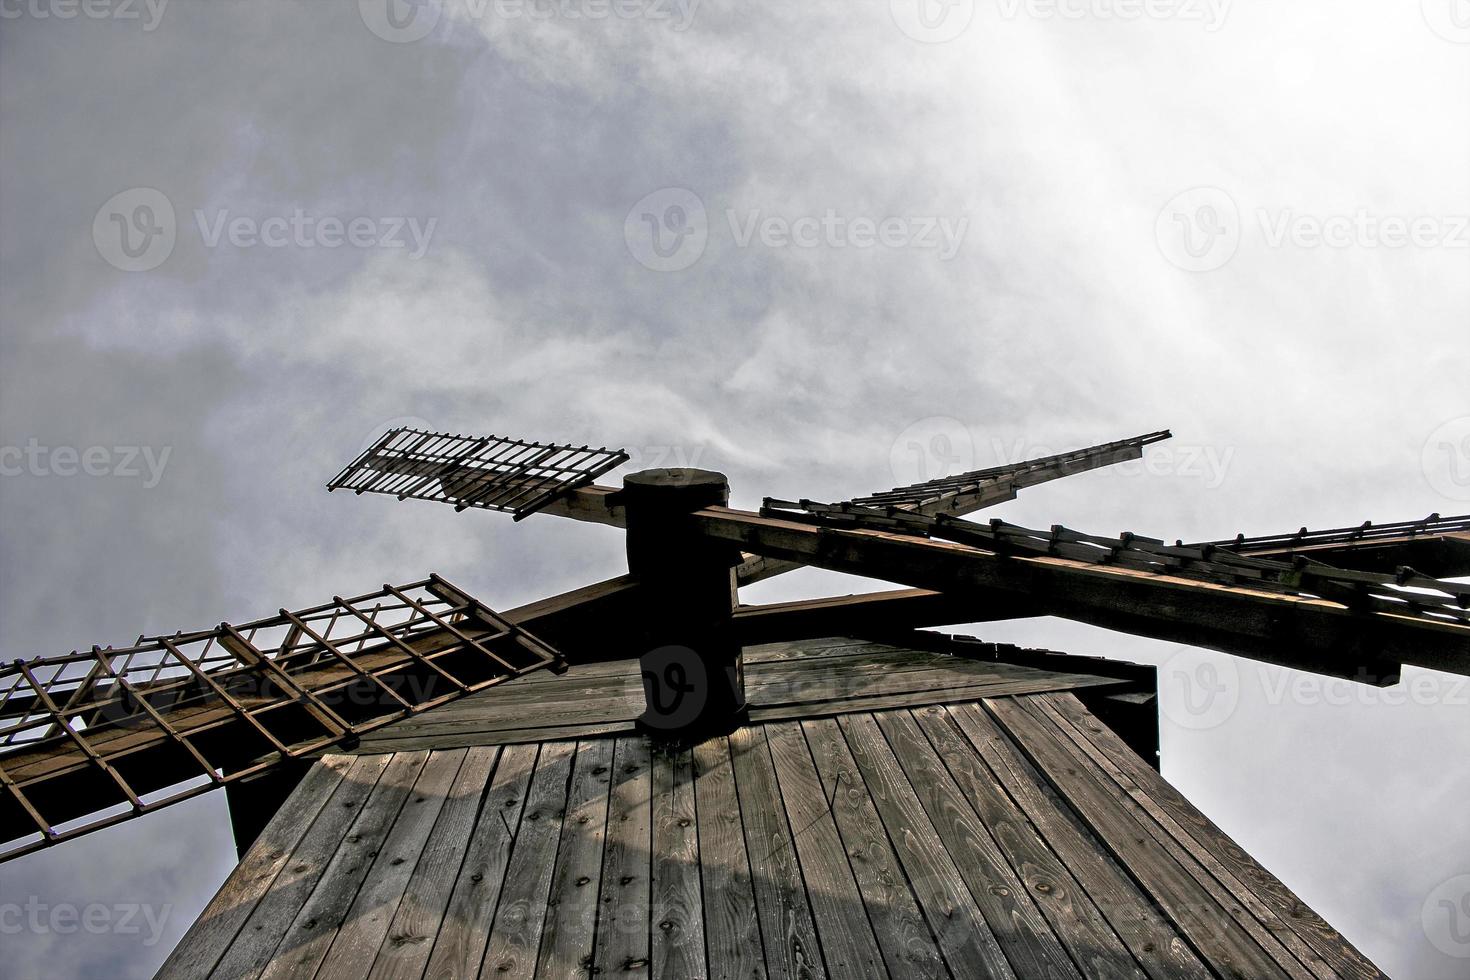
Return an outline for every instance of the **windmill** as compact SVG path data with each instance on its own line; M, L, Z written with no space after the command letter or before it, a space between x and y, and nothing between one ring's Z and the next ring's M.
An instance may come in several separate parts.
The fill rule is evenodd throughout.
M327 488L527 516L541 514L626 528L628 574L504 612L437 575L305 609L0 667L0 859L12 858L225 786L243 862L163 968L167 976L741 975L746 976L1380 976L1378 969L1162 781L1154 770L1157 680L1150 669L929 633L923 627L1050 615L1373 685L1395 684L1405 664L1470 675L1470 586L1445 580L1470 573L1470 516L1192 543L963 519L1033 486L1141 456L1165 431L835 502L767 500L758 512L732 508L725 476L697 469L646 470L611 488L595 481L630 459L623 451L396 428L339 472ZM806 565L887 581L899 590L757 606L739 604L738 588Z

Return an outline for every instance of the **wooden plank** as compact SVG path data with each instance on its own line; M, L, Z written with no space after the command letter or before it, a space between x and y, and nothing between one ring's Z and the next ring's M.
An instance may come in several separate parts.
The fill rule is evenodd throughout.
M542 744L509 864L480 974L493 977L528 978L534 976L558 842L561 836L575 743L554 742Z
M930 768L936 761L946 768L950 787L957 792L959 802L945 798L951 790L942 788L921 797L937 827L952 823L957 833L966 833L969 820L959 808L967 804L1000 851L1083 974L1091 980L1140 980L1144 976L1125 946L1064 863L1055 855L978 757L943 708L935 707L912 712L911 716L933 749L927 755L915 749L898 755L905 768ZM947 844L957 857L967 849L962 843ZM937 783L945 782L936 771L931 778ZM917 786L923 778L910 775L910 780ZM901 732L889 740L906 738Z
M764 728L750 725L733 732L728 739L754 893L768 976L774 980L821 980L826 976L803 878L798 865L793 838L777 786L776 778Z
M1071 869L1086 895L1093 900L1130 952L1150 977L1204 980L1213 976L1171 921L1159 914L1152 899L1111 859L1091 831L1057 796L1042 774L1035 770L979 703L947 708L947 714L975 749L975 756L987 767L1067 868Z
M463 762L466 750L432 752L377 854L319 968L320 976L343 980L366 976L383 944L403 896Z
M216 966L212 975L241 980L257 977L270 961L288 928L313 892L352 825L366 804L392 758L387 755L355 757L346 776L323 811L306 832L281 871L261 898ZM181 964L184 976L197 976L199 972L186 961Z
M512 745L502 750L486 797L481 808L425 973L426 980L459 980L477 975L505 880L506 870L528 792L538 750L536 745Z
M822 799L831 801L831 810L870 922L890 976L948 978L945 960L911 890L901 864L840 729L833 719L809 721L801 725L821 783ZM991 963L1001 969L993 976L1012 977L999 951ZM986 932L978 913L967 923ZM954 903L963 919L965 913L956 895ZM907 834L911 828L897 828L894 835Z
M593 970L603 976L645 977L649 975L649 914L652 836L651 777L651 743L645 735L618 737L615 748Z
M1211 897L1257 944L1285 972L1298 980L1335 980L1335 975L1291 930L1270 914L1253 894L1243 900L1233 894L1213 872L1219 869L1218 861L1201 849L1194 854L1159 824L1147 807L1130 798L1115 767L1108 763L1086 738L1072 730L1065 720L1032 697L1015 703L1053 731L1060 742L1088 760L1097 781L1115 793L1136 820L1153 838L1195 881L1200 890ZM1299 958L1280 938L1278 931L1310 953L1310 959ZM1266 924L1253 912L1263 911L1272 922Z
M1167 849L1160 845L1119 800L1117 793L1100 783L1094 765L1052 726L1043 725L1019 704L1008 698L982 702L983 706L1005 729L1062 796L1084 818L1113 856L1138 880L1212 967L1243 978L1279 978L1287 975L1226 910L1221 908Z
M1080 977L1070 957L997 846L988 829L979 821L928 742L907 712L845 718L843 728L884 812L885 821L897 820L926 832L915 834L912 861L927 875L949 877L952 869L958 875L989 927L981 935L994 937L984 950L990 954L996 942L1018 977ZM936 836L933 844L920 848L931 832Z
M468 751L402 899L369 975L372 980L417 980L423 975L459 872L466 855L474 825L501 749L479 746Z
M370 742L365 738L359 750L376 753L430 749L462 748L481 745L488 746L506 746L544 741L561 741L632 734L637 728L632 720L615 722L546 728L522 728L483 732L478 731L454 734L425 734L405 739L387 739Z
M691 753L685 746L655 746L653 754L653 797L651 909L651 976L673 980L707 976L698 842Z
M590 976L596 928L613 761L614 740L596 739L578 742L561 839L558 848L536 976L550 978L584 978Z
M693 746L695 803L703 903L705 944L711 980L765 980L764 955L739 800L728 738L715 736Z
M884 977L889 975L864 907L860 892L801 727L795 723L779 723L765 726L781 796L793 836L828 975L840 978L859 976Z
M1067 701L1052 697L1029 699L1032 708L1045 712L1139 806L1157 828L1209 873L1202 883L1213 890L1223 889L1222 900L1236 902L1298 961L1318 977L1357 976L1383 977L1382 973L1331 929L1323 951L1306 937L1310 930L1292 928L1300 918L1291 910L1306 907L1286 887L1247 856L1245 864L1236 855L1245 855L1238 845L1189 804L1151 768L1137 765L1137 756L1070 694ZM1174 802L1165 806L1163 796L1172 794ZM1142 775L1139 768L1147 768L1152 778ZM1275 896L1268 901L1261 892Z
M397 754L393 757L345 836L341 838L335 853L312 893L284 933L270 960L260 974L268 980L313 975L330 947L363 880L367 875L413 786L429 757L429 752Z
M164 980L208 974L222 958L257 905L268 892L315 820L323 813L355 762L350 756L328 756L315 763L286 800L159 970L158 977ZM367 763L356 773L357 778L377 766Z

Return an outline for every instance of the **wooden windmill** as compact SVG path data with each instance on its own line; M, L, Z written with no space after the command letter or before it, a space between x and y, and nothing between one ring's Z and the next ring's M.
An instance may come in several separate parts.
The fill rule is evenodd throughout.
M1379 970L1159 777L1154 669L944 636L920 627L1050 615L1381 686L1395 682L1404 663L1470 675L1470 587L1442 580L1470 573L1470 517L1188 544L961 519L1041 482L1139 457L1163 432L829 504L768 500L759 513L730 508L726 478L700 469L631 473L617 489L593 482L629 459L624 452L396 429L363 452L328 487L528 515L537 513L626 527L629 574L501 613L439 576L305 609L0 668L0 839L9 858L226 786L242 862L161 970L165 977L709 976L714 977L1381 977ZM806 565L892 582L902 590L764 605L740 605L737 588Z

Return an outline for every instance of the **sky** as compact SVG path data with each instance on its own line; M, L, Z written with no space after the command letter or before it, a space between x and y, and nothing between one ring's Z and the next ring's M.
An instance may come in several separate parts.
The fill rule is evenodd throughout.
M1194 539L1470 512L1470 14L1463 0L1376 4L1319 0L810 0L0 0L0 655L21 658L263 615L439 573L501 609L622 572L621 533L541 516L522 523L420 502L326 494L323 484L374 437L393 425L627 447L636 466L691 465L727 472L740 507L771 497L829 499L1169 427L1175 435L1137 463L1036 488L990 513L1016 522ZM1161 664L1163 771L1186 795L1394 977L1465 977L1470 960L1470 689L1462 678L1410 669L1396 688L1364 688L1051 619L969 628L984 638ZM0 866L0 976L148 977L230 871L234 858L224 801L217 794ZM808 569L747 589L748 602L882 587ZM65 908L91 907L96 930L70 928Z

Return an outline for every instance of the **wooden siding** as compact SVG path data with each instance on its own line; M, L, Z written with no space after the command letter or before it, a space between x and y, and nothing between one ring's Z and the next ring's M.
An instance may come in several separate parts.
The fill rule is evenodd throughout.
M638 734L321 759L163 967L162 977L572 977L853 978L857 977L1258 978L1382 977L1374 966L1178 794L1071 695L1062 691L754 724L691 747L658 744Z

